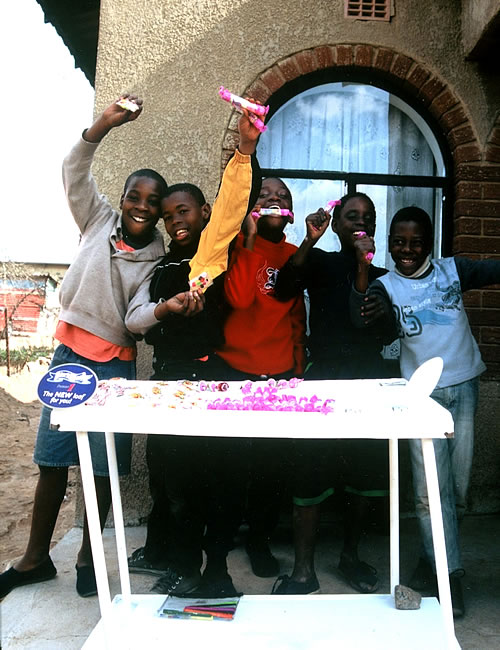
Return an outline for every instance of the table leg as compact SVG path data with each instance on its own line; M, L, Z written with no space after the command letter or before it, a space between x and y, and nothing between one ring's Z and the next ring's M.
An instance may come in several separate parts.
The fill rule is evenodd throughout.
M422 449L426 478L434 548L437 578L440 604L442 609L450 648L456 647L456 642L453 619L447 559L441 506L439 485L433 443L432 439L422 439Z
M395 592L395 588L399 583L400 577L399 573L400 569L399 528L399 476L398 453L398 439L389 439L389 474L390 496L390 593L394 596Z
M112 607L101 531L97 500L88 435L86 431L76 431L83 490L94 566L101 616L107 641L107 647L111 647L112 634L109 619Z
M126 604L130 603L131 594L130 579L127 561L127 554L123 513L119 480L114 433L106 431L105 436L111 489L115 534L122 596Z

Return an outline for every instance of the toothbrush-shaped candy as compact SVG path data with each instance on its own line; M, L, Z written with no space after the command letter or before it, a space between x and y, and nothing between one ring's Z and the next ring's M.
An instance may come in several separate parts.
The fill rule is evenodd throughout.
M242 108L246 109L255 115L266 116L269 110L269 106L263 106L259 104L253 103L246 99L236 95L230 92L222 86L221 86L219 90L219 94L222 99L232 104L236 108L240 109Z
M357 231L353 233L357 238L359 238L366 235L366 232L364 231ZM367 254L366 252L365 258L367 261L371 261L373 259L374 255L372 252L368 252Z
M281 216L287 216L291 224L294 220L294 215L292 211L286 209L282 209L275 207L277 208L264 208L260 209L260 212L254 211L251 214L256 220L262 216L268 216L272 215Z
M241 112L243 108L249 111L249 119L260 132L264 132L267 128L262 120L257 116L265 116L269 110L269 106L263 106L252 102L230 92L222 86L219 88L219 94L221 98L229 103Z
M334 207L341 204L341 201L339 200L330 200L326 205L324 208L324 210L326 213L330 213Z

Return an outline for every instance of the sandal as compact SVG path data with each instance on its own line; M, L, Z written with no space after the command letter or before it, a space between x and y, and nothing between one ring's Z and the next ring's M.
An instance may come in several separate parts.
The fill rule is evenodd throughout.
M343 555L339 562L338 568L340 572L350 585L354 589L362 593L374 593L378 588L378 581L376 569L363 561L350 559Z
M278 577L273 586L271 594L274 595L301 595L316 594L320 593L320 587L316 575L311 576L306 582L300 582L293 580L288 575L283 575Z

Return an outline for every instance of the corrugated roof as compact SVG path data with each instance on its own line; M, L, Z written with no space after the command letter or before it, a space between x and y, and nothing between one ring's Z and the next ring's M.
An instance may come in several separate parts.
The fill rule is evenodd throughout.
M83 71L90 83L94 86L95 80L99 24L100 0L37 0L44 12L46 22L50 22L55 28L75 59L75 65Z

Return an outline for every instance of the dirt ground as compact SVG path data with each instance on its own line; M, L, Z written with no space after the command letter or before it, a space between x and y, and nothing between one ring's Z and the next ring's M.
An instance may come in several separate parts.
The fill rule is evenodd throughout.
M42 405L37 400L36 390L39 380L48 367L42 365L37 367L25 368L22 372L14 374L10 378L6 376L4 367L0 368L0 571L5 570L14 561L23 554L29 535L34 494L38 476L38 469L32 460L33 448ZM53 540L53 545L58 542L73 525L75 513L77 470L71 469L65 498L62 505Z

